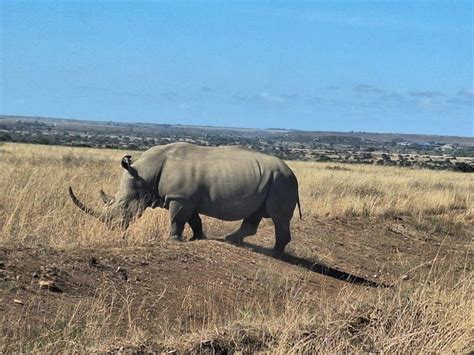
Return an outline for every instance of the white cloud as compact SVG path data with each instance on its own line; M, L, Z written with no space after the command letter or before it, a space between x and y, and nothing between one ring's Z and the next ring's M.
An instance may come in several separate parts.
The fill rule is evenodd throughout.
M471 89L464 89L459 91L457 95L467 97L474 98L474 89L470 88Z
M272 103L282 103L286 102L286 98L281 95L276 95L265 92L263 92L259 94L256 96L264 101L266 101Z

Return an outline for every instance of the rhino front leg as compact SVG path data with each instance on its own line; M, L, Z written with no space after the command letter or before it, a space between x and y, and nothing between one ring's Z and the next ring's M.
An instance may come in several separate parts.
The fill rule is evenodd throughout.
M193 237L189 240L191 241L203 239L207 239L203 232L202 223L200 216L196 213L194 213L191 217L188 222L193 232Z
M170 220L170 239L178 241L182 241L182 235L185 225L190 219L193 214L194 207L189 202L185 201L177 201L175 200L170 202L169 206Z

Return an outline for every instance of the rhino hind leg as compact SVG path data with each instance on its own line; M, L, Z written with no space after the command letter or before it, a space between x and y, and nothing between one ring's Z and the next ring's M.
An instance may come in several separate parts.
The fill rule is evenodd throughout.
M283 256L285 247L291 240L290 222L293 216L294 211L298 198L298 194L296 181L294 177L286 179L280 179L274 183L265 203L265 210L273 221L275 229L275 243L273 253L275 257L280 258Z
M202 223L201 219L198 213L194 213L189 220L188 223L191 228L193 232L193 235L190 241L205 239L206 239L206 237L203 232Z
M239 229L233 233L225 237L226 240L231 242L235 244L242 244L245 237L251 236L256 234L260 222L265 214L263 210L259 210L250 216L244 219Z
M273 256L276 258L281 258L284 254L284 250L287 244L291 241L290 223L289 219L286 223L286 221L277 220L273 219L275 227L275 243L273 251Z

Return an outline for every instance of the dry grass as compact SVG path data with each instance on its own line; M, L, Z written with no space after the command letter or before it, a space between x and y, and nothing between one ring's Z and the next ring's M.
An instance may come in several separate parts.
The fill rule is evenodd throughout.
M466 276L451 288L440 286L421 285L413 290L407 290L400 284L396 285L395 290L380 290L369 296L365 292L355 291L349 288L343 289L329 305L323 299L315 300L325 307L314 307L315 299L300 291L297 287L293 287L277 297L282 301L278 306L262 309L260 303L258 308L246 311L252 315L235 320L226 327L203 331L193 336L187 334L178 341L174 340L168 345L186 344L188 349L200 350L211 347L217 350L235 349L239 351L269 351L282 354L295 353L374 352L392 352L409 353L414 351L429 352L442 352L446 351L465 352L474 346L474 316L471 310L474 305L472 299L472 274Z
M34 243L50 244L62 248L71 248L81 245L99 245L124 244L120 235L84 215L79 214L68 199L67 190L69 185L73 186L79 196L92 206L100 209L98 190L102 188L111 193L115 192L122 172L117 163L124 154L119 151L105 151L90 149L51 147L11 144L1 147L2 158L5 164L0 183L2 188L0 197L1 205L0 224L2 241L25 244ZM145 239L156 237L159 230L145 228L153 223L142 223L141 227L133 230L126 242L136 243ZM157 225L166 227L166 220L164 220ZM167 218L164 213L157 217Z
M63 306L38 325L32 326L25 322L31 309L23 307L21 316L2 320L3 331L0 335L0 352L45 353L59 352L66 353L77 353L102 352L114 350L129 350L171 351L198 353L206 352L215 353L268 351L283 354L295 353L374 352L469 352L474 346L474 322L472 292L473 273L465 275L448 288L440 282L449 275L445 274L432 275L415 288L408 288L398 283L393 290L379 289L371 292L345 287L328 303L322 289L317 296L306 292L297 284L289 282L268 287L264 298L255 299L244 307L230 307L223 313L217 312L216 301L211 295L200 303L199 313L203 321L186 321L177 327L164 315L152 318L146 313L144 305L148 300L134 298L131 293L107 289L98 291L95 297L79 301L72 307ZM181 307L196 308L192 290ZM157 325L152 333L146 326L149 321Z
M73 186L78 196L93 207L101 208L97 191L102 188L109 193L115 193L122 171L118 163L125 153L120 151L8 144L0 148L3 166L0 182L0 242L46 243L63 248L74 247L78 245L105 244L116 243L120 245L141 243L166 235L168 226L167 213L157 210L149 211L132 227L125 241L96 221L79 212L69 199L67 189L69 185ZM439 221L468 224L474 222L474 178L469 174L385 167L352 165L338 170L330 169L335 164L297 162L290 162L299 180L301 200L304 214L328 217L349 216L386 216L407 215L416 216L422 221L425 216L440 216ZM211 232L219 235L232 228L217 221L209 220Z
M202 321L184 323L178 331L163 318L153 334L142 327L146 317L142 307L144 300L137 300L120 290L100 289L94 297L78 301L73 308L60 308L41 326L33 328L21 321L28 316L28 307L23 308L23 315L15 320L3 317L0 338L0 351L41 352L78 352L103 351L126 346L198 352L241 351L268 351L283 353L356 351L409 352L469 351L473 349L473 275L468 266L455 280L446 271L438 272L435 264L422 283L397 284L391 289L364 290L346 286L329 303L322 289L312 293L305 292L296 281L274 285L270 279L263 298L255 299L245 307L228 308L224 314L216 311L217 300L210 296L199 304ZM0 176L0 245L17 246L41 244L64 250L81 247L119 247L138 246L167 237L168 219L166 211L150 210L123 235L106 227L77 210L67 196L67 186L72 185L80 199L99 209L98 189L102 188L109 193L115 193L122 170L118 162L125 152L109 150L7 144L0 147L3 166ZM419 228L455 233L458 226L468 226L474 223L474 177L467 174L386 167L297 162L290 162L299 180L303 215L324 218L355 216L384 218L403 215L414 216ZM208 219L207 224L208 235L223 235L236 225Z
M472 222L474 217L474 179L471 175L445 171L413 170L404 168L357 165L346 166L323 163L318 164L301 162L295 162L290 164L296 172L301 185L300 192L303 197L305 210L313 214L332 217L346 215L372 216L411 215L415 216L430 215L455 215L457 219L463 222Z

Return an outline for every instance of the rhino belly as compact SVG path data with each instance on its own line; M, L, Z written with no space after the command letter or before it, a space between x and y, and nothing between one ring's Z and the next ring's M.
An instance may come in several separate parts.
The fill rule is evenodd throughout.
M218 194L210 194L206 196L202 196L198 205L197 208L198 213L211 217L227 221L232 221L245 219L260 209L264 204L266 195L264 192L256 193L244 194L237 192L234 194L227 191L226 193Z

